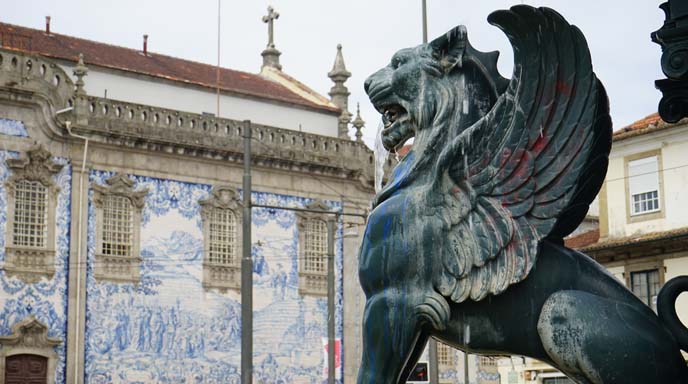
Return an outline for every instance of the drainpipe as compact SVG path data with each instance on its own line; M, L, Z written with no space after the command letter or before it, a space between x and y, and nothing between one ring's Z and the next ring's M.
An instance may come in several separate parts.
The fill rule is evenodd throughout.
M69 136L84 140L84 145L83 156L79 181L79 187L78 226L77 233L76 288L76 323L74 362L74 377L77 384L79 381L79 360L80 342L79 338L80 334L80 300L82 251L83 225L83 208L85 197L89 193L84 193L83 188L84 178L89 140L87 137L75 134L71 130L71 121L65 121L65 125Z

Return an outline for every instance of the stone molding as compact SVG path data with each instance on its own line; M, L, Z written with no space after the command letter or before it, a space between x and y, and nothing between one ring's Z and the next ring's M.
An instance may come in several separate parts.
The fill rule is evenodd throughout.
M96 213L95 276L97 280L124 283L130 283L137 284L140 280L140 270L142 259L140 255L140 235L142 212L149 189L134 190L135 182L123 174L118 173L106 180L106 185L93 184L93 201ZM111 255L106 255L102 252L104 233L104 207L105 199L110 196L118 196L127 198L132 204L132 215L131 254L127 256Z
M28 284L39 282L43 277L50 279L55 273L55 236L57 199L60 188L52 179L62 169L63 165L53 162L51 154L41 144L35 144L22 157L15 159L7 159L6 163L11 173L10 177L5 182L7 194L7 221L5 239L5 262L2 268L8 276L14 276ZM28 181L37 182L46 187L47 199L46 237L44 247L35 247L15 245L14 238L14 229L16 186L19 181Z
M31 315L12 326L12 334L7 336L0 336L0 370L0 384L5 384L5 366L7 357L22 354L28 354L40 356L47 358L47 382L52 384L55 380L55 372L58 355L54 349L54 347L61 344L61 340L48 337L48 327Z
M75 96L75 85L67 73L50 60L5 49L0 49L0 91L0 98L26 103L41 100L48 103L45 114L48 119L53 118L61 126L67 120L71 121L73 132L87 136L92 142L130 149L225 161L237 164L243 163L242 121L220 118L211 115L197 114L85 95ZM364 192L372 192L374 185L374 169L373 152L363 143L341 138L312 134L289 129L252 124L253 150L253 161L256 166L301 173L322 175L357 182L357 186ZM48 134L58 134L63 141L75 141L64 130L56 129ZM54 118L54 111L67 107L74 107L72 111Z
M207 198L199 200L199 204L201 208L202 227L204 243L203 270L203 279L202 284L205 289L209 289L216 288L223 292L229 289L241 290L241 265L240 258L243 253L242 240L243 231L241 225L243 218L243 206L241 198L235 188L228 186L214 186L211 192L211 196ZM211 214L214 209L226 209L232 211L235 217L235 244L234 242L235 257L234 262L230 265L219 263L214 263L210 261L210 226Z
M328 214L313 212L296 211L296 222L298 233L298 242L299 246L298 253L299 277L299 293L304 295L327 296L327 272L319 273L305 272L306 249L305 248L306 240L305 238L307 223L312 220L318 220L326 222ZM330 207L326 205L324 201L320 200L314 200L303 208L314 210L325 211L331 211Z

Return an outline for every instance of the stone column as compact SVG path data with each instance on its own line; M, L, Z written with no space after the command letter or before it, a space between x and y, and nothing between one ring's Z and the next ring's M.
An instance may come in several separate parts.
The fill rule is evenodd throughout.
M83 384L85 359L84 349L86 296L87 229L88 225L88 176L91 168L85 168L82 174L83 143L75 140L71 150L72 168L71 210L70 245L68 283L68 325L67 330L66 383ZM81 240L78 239L81 233Z

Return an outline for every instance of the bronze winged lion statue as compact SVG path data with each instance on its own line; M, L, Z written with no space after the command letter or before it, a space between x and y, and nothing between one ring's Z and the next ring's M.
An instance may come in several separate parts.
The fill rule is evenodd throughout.
M522 5L490 14L488 21L505 32L514 49L514 68L511 80L503 79L496 70L497 52L481 53L469 44L465 27L459 26L427 44L398 51L389 64L366 79L365 88L374 106L383 116L382 141L390 151L414 136L413 148L393 170L385 187L376 195L360 251L359 278L366 297L363 330L364 349L358 379L359 384L403 383L431 337L468 352L489 355L525 355L547 362L578 383L688 383L688 370L679 349L688 350L688 331L678 320L674 306L677 295L688 287L685 277L668 282L659 297L659 317L602 267L587 256L565 247L562 239L579 225L604 180L611 143L611 123L605 90L593 72L587 43L581 32L553 10ZM467 325L471 336L467 344L463 340Z

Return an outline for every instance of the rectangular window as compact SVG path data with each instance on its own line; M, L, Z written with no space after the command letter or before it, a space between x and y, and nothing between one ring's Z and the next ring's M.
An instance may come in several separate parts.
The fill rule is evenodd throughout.
M656 311L656 301L660 286L660 277L658 269L648 270L635 272L631 272L631 287L634 294L642 301Z
M305 240L305 249L304 272L326 274L327 239L327 226L324 220L309 220L306 225Z
M496 357L488 356L480 356L479 361L481 367L496 367L497 365L498 360Z
M233 265L237 264L236 249L236 222L234 213L230 209L214 208L212 211L209 226L209 261L212 263L227 265Z
M13 245L16 246L42 248L46 248L47 228L47 217L48 213L47 188L37 181L31 181L23 180L16 183L15 190L15 198L13 230Z
M106 197L103 208L103 231L102 254L108 256L131 256L132 250L133 227L132 206L131 201L126 197L113 195Z
M660 211L659 190L658 157L655 156L648 157L628 162L628 182L630 197L631 215L635 215Z
M447 345L443 343L438 341L437 344L437 356L438 364L444 366L448 366L452 365L453 361L452 356L452 348Z

